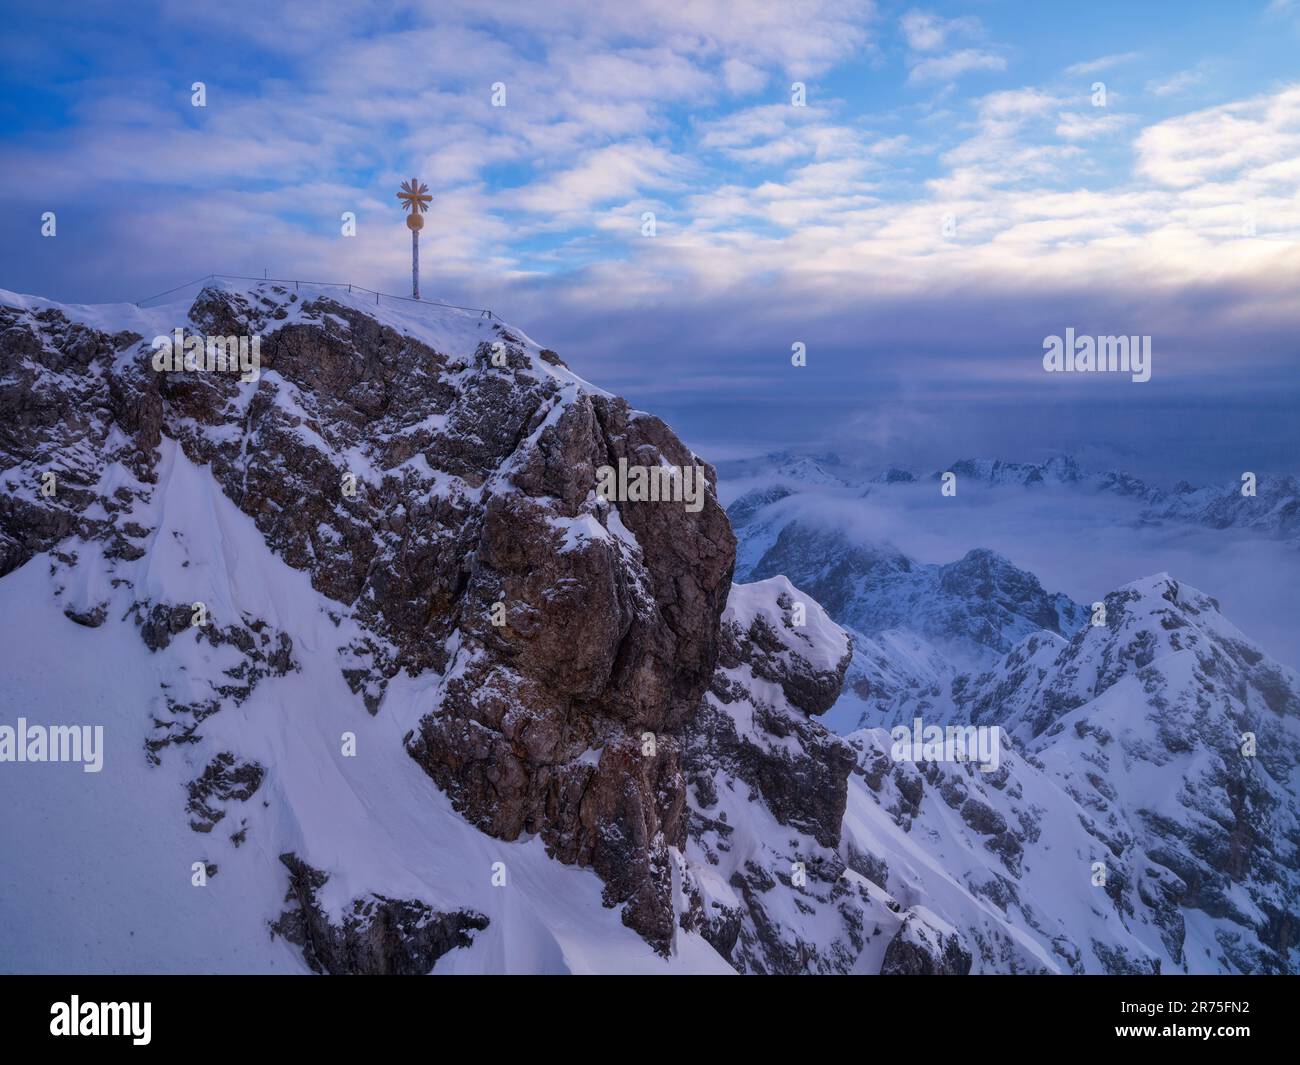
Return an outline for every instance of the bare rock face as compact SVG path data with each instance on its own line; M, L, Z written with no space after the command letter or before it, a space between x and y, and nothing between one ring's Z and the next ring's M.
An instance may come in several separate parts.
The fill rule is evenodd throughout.
M716 659L718 624L734 558L734 538L710 488L702 510L691 514L681 502L606 503L593 495L597 468L622 461L646 467L695 465L697 461L658 419L631 412L619 400L579 394L558 416L541 420L512 458L509 490L489 501L467 577L458 639L439 706L408 739L408 749L475 825L504 840L538 832L556 859L592 867L605 881L607 905L627 903L623 920L665 952L674 930L669 849L684 846L685 787L680 764L680 734L697 709ZM493 603L500 603L500 625L492 624Z
M245 802L250 799L260 786L265 774L265 768L256 762L239 762L231 752L221 752L205 768L200 777L191 782L188 789L189 799L187 809L191 816L191 828L199 832L209 833L227 815L223 805L233 801Z

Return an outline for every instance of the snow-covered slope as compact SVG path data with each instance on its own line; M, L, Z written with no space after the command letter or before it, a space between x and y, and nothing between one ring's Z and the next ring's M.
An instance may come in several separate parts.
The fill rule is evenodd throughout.
M1215 600L1163 574L1132 583L1105 597L1106 614L1067 641L1051 631L1033 634L979 676L960 675L928 699L898 705L895 722L998 727L1015 753L1003 752L1003 767L1021 789L1033 788L1039 797L1027 808L1007 808L987 786L996 779L956 766L957 778L982 785L982 801L999 813L983 820L1011 827L993 848L1008 857L1018 899L1042 876L1066 876L1076 888L1099 870L1122 925L1143 945L1139 952L1094 928L1065 931L1071 966L1118 972L1158 959L1164 972L1293 972L1300 961L1293 932L1300 901L1300 677L1272 660L1222 616ZM922 821L950 876L964 867L970 837L936 801L924 802L934 792L961 812L966 809L959 795L949 796L953 767L925 765L926 790L910 763L892 764L882 754L889 746L887 731L870 730L850 736L893 781L897 794L884 804L910 827ZM1060 884L1032 903L1031 927L1046 914L1066 920L1089 906L1068 904ZM1071 847L1064 827L1042 832L1039 818L1065 814L1077 836ZM1040 840L1055 853L1032 855Z

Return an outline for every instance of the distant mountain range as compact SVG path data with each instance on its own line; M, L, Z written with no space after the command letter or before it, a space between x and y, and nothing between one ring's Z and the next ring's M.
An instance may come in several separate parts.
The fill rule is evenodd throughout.
M915 474L899 467L856 477L830 456L796 466L780 455L743 471L748 488L728 508L739 537L737 579L773 579L781 573L845 627L853 652L841 697L825 718L856 749L863 788L850 787L845 845L855 846L854 825L872 841L864 850L881 860L887 838L876 823L882 814L908 841L874 878L899 898L908 876L930 910L961 931L956 949L972 953L974 970L1165 971L1294 972L1300 921L1300 675L1272 659L1223 617L1217 601L1163 573L1136 581L1104 597L1097 608L1045 590L1035 576L981 547L948 564L919 563L888 543L866 541L790 506L796 496L931 488ZM950 467L963 487L1104 492L1131 497L1145 508L1142 520L1252 529L1273 537L1293 534L1297 489L1291 477L1261 476L1254 500L1232 487L1159 491L1124 473L1086 474L1069 458L1038 464L962 461ZM919 720L927 724L996 726L1007 741L1003 766L989 775L959 764L898 762L891 754L890 729ZM915 934L928 943L926 972L950 941L919 923ZM994 930L981 925L980 908L991 903L1005 922ZM943 908L940 884L959 884ZM1084 867L1101 869L1098 888L1084 874ZM917 866L918 849L934 867Z
M986 488L1018 487L1028 489L1054 487L1127 498L1140 505L1130 520L1141 525L1177 524L1198 525L1214 529L1241 528L1300 544L1300 482L1291 474L1255 471L1255 495L1243 495L1243 482L1197 486L1182 480L1166 490L1122 470L1085 471L1074 457L1061 455L1036 464L971 458L957 460L944 470L918 471L896 466L872 472L848 467L835 453L800 457L788 452L776 452L761 458L720 464L720 476L742 482L759 481L727 507L735 525L747 525L766 506L799 491L841 491L858 497L938 481L946 471L955 474L959 488L974 484Z
M707 939L746 972L1296 972L1300 767L1300 676L1272 662L1221 617L1212 599L1162 574L1106 596L1107 621L1080 629L1069 641L1050 631L1031 634L979 676L961 675L929 703L901 708L893 723L991 724L1003 738L1000 762L990 773L969 762L897 760L888 727L863 728L836 740L812 719L834 695L852 640L783 576L732 589L717 675L686 752L692 799L691 854ZM912 653L891 634L872 646L895 664ZM802 600L810 614L802 626L793 623L794 606Z

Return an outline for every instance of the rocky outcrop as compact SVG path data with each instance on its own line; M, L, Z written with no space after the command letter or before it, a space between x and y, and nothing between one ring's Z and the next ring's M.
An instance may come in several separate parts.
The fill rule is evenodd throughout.
M191 828L199 832L209 832L227 815L223 805L233 801L246 802L257 790L265 775L265 768L256 762L240 762L232 752L221 752L205 768L202 774L190 783L188 790L189 799L187 809L191 816Z
M305 960L315 973L335 975L426 975L442 955L455 948L467 948L473 945L474 933L488 927L487 917L469 910L439 913L418 900L391 899L372 894L352 901L338 921L331 920L319 901L319 893L330 878L292 854L283 854L280 859L289 871L290 886L284 901L291 905L272 926L272 935L279 935L302 950Z
M918 972L959 974L971 971L976 951L964 931L926 906L922 895L880 853L883 815L865 789L881 790L897 764L885 756L876 762L862 748L830 733L814 718L833 703L844 681L852 650L849 638L818 605L782 576L753 584L734 586L722 624L722 649L714 682L688 732L684 760L690 784L690 841L683 885L682 927L695 928L740 972L765 974ZM1018 960L1020 946L998 939L997 921L974 929L974 944ZM974 898L962 916L968 923L980 904ZM904 839L905 854L916 845Z
M968 975L972 962L971 954L962 948L960 938L955 929L938 930L913 916L908 919L890 942L880 971L880 975Z
M852 748L812 719L828 710L838 696L852 654L846 637L811 600L782 577L750 585L735 586L721 628L722 649L708 697L689 733L687 772L701 800L717 795L713 776L724 766L730 779L745 782L761 798L779 822L799 829L828 849L837 847L846 799L847 778L854 764Z
M473 824L506 841L537 832L557 860L590 866L604 879L606 905L626 904L624 920L660 950L667 951L674 929L669 850L683 847L685 794L680 762L680 734L695 712L716 659L718 623L732 566L735 540L711 490L698 515L673 502L609 503L594 496L596 469L604 465L685 466L699 462L657 419L629 411L623 402L594 394L550 398L551 405L511 456L501 492L488 501L466 569L455 648L437 706L408 739L408 749Z

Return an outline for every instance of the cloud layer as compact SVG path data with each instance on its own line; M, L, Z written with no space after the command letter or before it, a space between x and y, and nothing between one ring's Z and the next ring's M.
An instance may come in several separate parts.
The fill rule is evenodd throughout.
M1300 258L1300 85L1260 69L1234 79L1223 55L1170 54L1158 31L1141 40L1118 19L1110 40L1077 51L1058 33L1046 65L1035 54L1041 42L993 23L994 9L955 12L841 0L514 4L490 0L405 3L371 11L334 0L282 10L235 0L215 6L165 2L143 15L94 6L74 25L17 17L3 44L6 94L14 100L0 127L0 285L84 301L135 297L214 270L349 280L401 292L410 256L394 193L398 181L417 173L435 193L422 245L425 293L493 307L560 344L584 372L647 403L789 396L814 405L866 386L895 396L1063 397L1038 364L1042 336L1065 328L1156 337L1156 389L1169 396L1294 389L1295 284ZM1261 35L1292 29L1285 11L1264 6L1253 17ZM57 240L39 237L39 216L49 209L60 219ZM794 342L808 345L809 365L795 372L787 358ZM357 214L357 236L341 236L342 212ZM193 82L205 82L207 107L190 106Z

